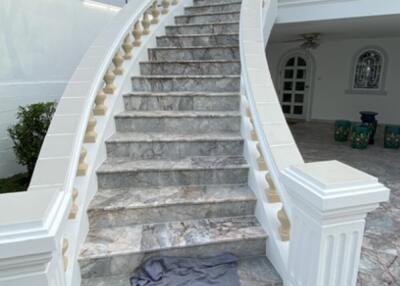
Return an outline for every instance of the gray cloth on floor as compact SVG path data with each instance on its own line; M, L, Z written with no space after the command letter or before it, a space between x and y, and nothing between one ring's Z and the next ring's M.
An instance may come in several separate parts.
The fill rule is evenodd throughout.
M217 256L200 258L192 257L156 257L150 258L130 280L131 286L205 286L209 285L228 286L240 286L239 276L236 269L238 258L232 254L225 253Z

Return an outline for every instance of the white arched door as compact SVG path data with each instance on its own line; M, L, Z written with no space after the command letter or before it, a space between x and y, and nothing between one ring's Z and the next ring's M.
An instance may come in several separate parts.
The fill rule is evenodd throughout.
M280 68L280 77L279 96L283 112L287 118L298 119L308 119L308 110L309 96L311 76L311 63L303 53L294 53L285 57L281 63Z

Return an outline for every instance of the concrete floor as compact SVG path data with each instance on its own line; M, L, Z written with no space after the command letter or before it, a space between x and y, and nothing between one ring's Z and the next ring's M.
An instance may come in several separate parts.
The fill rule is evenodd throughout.
M375 145L365 150L356 150L351 148L348 143L336 143L333 139L333 124L323 123L305 123L301 122L291 125L292 132L304 157L307 162L329 160L338 160L375 176L391 190L390 202L382 204L378 209L368 215L360 266L358 286L387 286L400 285L400 162L400 150L383 149L383 127L379 126Z

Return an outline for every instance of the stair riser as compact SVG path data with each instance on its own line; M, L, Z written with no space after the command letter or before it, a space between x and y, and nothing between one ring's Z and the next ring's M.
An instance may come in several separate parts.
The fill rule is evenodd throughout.
M154 256L213 256L225 252L230 252L240 257L244 257L261 255L265 255L265 250L266 238L261 238L257 239L251 239L228 242L191 247L154 251L146 253L128 254L95 259L87 259L79 261L81 270L82 277L84 278L117 275L128 275L134 272L134 270L151 257Z
M156 63L141 63L141 75L161 75L165 74L178 75L239 75L241 70L241 66L239 62L228 61L230 62L218 63L211 62L189 63Z
M208 24L212 23L233 22L238 22L240 18L240 13L229 13L225 14L205 15L193 15L179 16L175 18L175 21L177 25L184 24L203 24L208 23Z
M244 168L236 168L234 169L221 169L191 170L145 171L132 171L109 173L98 173L98 180L99 188L105 189L134 187L147 187L170 186L204 185L229 184L243 184L247 183L248 169Z
M212 36L190 36L180 37L166 36L157 38L157 47L185 47L208 46L239 46L239 35L214 35Z
M155 96L146 95L142 96L124 96L125 110L132 111L167 111L171 110L182 111L235 111L239 110L240 102L239 96L204 96L200 95L188 96Z
M107 145L108 158L129 158L133 160L170 159L181 159L193 156L236 156L243 153L243 142L238 140L239 141L208 141L204 142L200 141L188 142L130 142L122 143L108 142Z
M201 6L217 4L227 4L241 2L241 0L194 0L193 4L195 5L193 6Z
M219 132L223 131L228 132L236 132L240 131L240 117L226 116L228 117L218 117L174 118L167 117L163 118L132 118L116 117L116 127L118 132L158 132L187 133L191 134L201 132Z
M239 24L203 24L205 25L187 26L172 26L166 27L166 35L172 35L197 34L214 34L235 33L239 33Z
M207 13L230 12L233 12L240 11L241 7L241 4L234 3L228 4L215 5L215 3L212 4L214 5L208 6L201 6L189 7L185 8L185 15L193 15Z
M133 88L132 88L134 92L184 92L188 91L197 92L238 92L240 89L240 79L237 77L227 77L225 78L133 78L132 81Z
M178 48L156 49L149 49L149 61L180 61L203 60L240 60L240 55L238 47L208 47L206 48L195 48L191 49L185 48Z
M255 208L255 201L243 201L241 202L211 203L203 204L176 205L135 209L123 209L110 211L102 210L90 211L88 212L90 225L92 228L121 226L139 224L164 223L171 221L180 221L209 218L229 217L253 215Z

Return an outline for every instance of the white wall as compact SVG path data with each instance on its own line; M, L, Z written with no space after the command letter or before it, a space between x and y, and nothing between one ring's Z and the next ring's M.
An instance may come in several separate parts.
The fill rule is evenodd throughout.
M386 15L394 15L400 13L400 1L396 0L386 0L382 1L376 0L279 0L279 13L277 22L281 24L286 23L292 23L309 21L328 20L347 18Z
M100 30L104 28L118 10L85 3L80 0L0 0L0 159L0 177L8 176L23 170L16 162L12 150L12 144L6 132L6 128L15 122L15 114L18 106L36 102L51 101L57 100L61 96L66 84L83 55Z
M312 99L311 119L328 120L344 119L355 120L359 120L360 117L358 112L362 110L371 110L379 112L378 121L381 123L400 124L400 52L400 38L377 38L373 39L347 39L331 41L326 40L318 49L311 51L316 63L316 68L314 74L314 83ZM354 55L361 49L368 46L377 46L383 48L386 52L388 57L388 61L385 89L388 95L359 95L345 93L349 88L352 69L352 63ZM271 72L276 85L278 84L278 78L279 62L282 56L292 49L297 47L293 44L277 44L269 44L267 51Z

